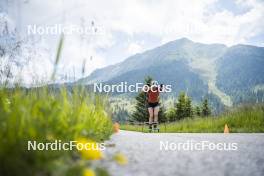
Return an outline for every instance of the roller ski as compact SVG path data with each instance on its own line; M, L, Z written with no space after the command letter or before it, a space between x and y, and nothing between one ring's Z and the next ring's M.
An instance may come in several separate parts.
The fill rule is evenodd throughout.
M150 124L149 125L149 132L152 133L159 132L160 130L158 127L158 122L154 122Z

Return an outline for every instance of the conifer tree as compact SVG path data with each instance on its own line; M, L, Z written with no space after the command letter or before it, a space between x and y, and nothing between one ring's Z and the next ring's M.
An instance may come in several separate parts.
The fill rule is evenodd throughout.
M136 103L135 110L132 115L132 120L135 121L141 122L148 121L149 113L148 115L147 102L147 93L143 91L141 91L136 97ZM145 78L145 84L151 85L150 84L152 80L152 78L148 76L148 77Z
M212 113L211 112L208 102L208 99L206 98L205 98L202 104L202 116L208 116Z
M201 110L199 106L196 106L195 109L195 113L197 116L201 116Z
M192 111L191 98L187 96L185 96L185 117L192 117L193 113Z
M185 98L185 93L183 92L181 92L178 98L178 102L176 104L176 117L177 119L181 119L185 117L185 103L186 105Z
M159 123L163 123L168 121L167 120L164 110L164 107L162 106L160 106L158 118Z

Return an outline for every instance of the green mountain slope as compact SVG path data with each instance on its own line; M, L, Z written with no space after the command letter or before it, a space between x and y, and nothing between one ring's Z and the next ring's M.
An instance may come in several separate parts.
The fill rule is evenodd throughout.
M222 105L231 106L235 103L250 101L264 101L263 95L264 85L264 65L263 61L264 57L264 48L244 45L238 45L230 47L220 44L204 44L194 42L185 38L183 38L168 43L156 48L132 56L117 64L96 70L87 77L79 80L78 83L85 84L89 84L101 82L112 84L116 84L125 81L132 84L136 82L143 82L144 77L148 75L162 83L172 85L172 93L166 95L178 95L180 91L186 91L195 101L199 101L205 96L211 97L219 104L218 100ZM254 94L255 98L252 98Z
M218 67L217 86L223 91L230 95L235 103L246 102L263 102L264 96L264 48L245 45L237 45L228 49L226 53L218 60Z

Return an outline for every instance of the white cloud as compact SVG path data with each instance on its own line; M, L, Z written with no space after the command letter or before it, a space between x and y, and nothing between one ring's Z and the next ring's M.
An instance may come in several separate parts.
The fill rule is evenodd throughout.
M131 55L138 53L142 51L142 48L139 44L135 43L130 43L128 47L128 53Z
M68 71L68 75L69 73L73 77L73 73L78 79L82 74L82 69L84 61L85 59L85 75L89 74L90 73L95 69L93 68L97 68L105 66L105 59L97 53L96 52L94 47L97 46L103 47L104 46L108 46L112 44L102 42L98 42L96 45L92 45L91 42L83 41L79 40L77 37L73 36L69 36L65 39L61 60L61 70ZM75 73L72 71L75 70Z
M116 42L122 40L129 40L129 45L126 52L128 56L135 53L143 51L149 47L139 42L133 37L137 34L149 34L160 39L160 44L180 38L185 37L198 42L211 43L223 43L229 45L233 45L239 43L248 43L250 39L264 32L264 23L260 23L264 18L264 3L257 0L236 0L236 6L249 7L249 11L241 14L235 14L229 9L224 9L221 11L215 11L214 7L218 0L188 0L190 1L179 0L175 1L165 0L160 1L156 0L151 1L143 0L99 0L95 1L91 0L70 0L66 1L40 0L35 0L21 6L20 13L18 15L19 0L9 8L11 15L17 22L18 26L21 26L20 30L25 32L26 24L38 24L47 25L59 23L81 25L84 23L89 26L92 20L96 25L104 28L106 33L100 36L88 36L83 43L79 35L66 36L65 48L63 50L63 58L61 66L65 72L73 69L70 67L77 67L79 74L84 57L89 59L92 54L94 60L87 62L87 74L93 70L106 64L106 59L113 58L109 53L99 54L96 50L101 48L110 50L116 46ZM55 51L56 43L54 37L48 35L47 40L50 40L50 45ZM120 36L113 34L117 32L125 34L128 39L116 38Z
M245 14L235 15L229 11L225 10L218 12L211 12L209 7L213 7L218 0L199 0L181 1L183 0L173 1L166 0L160 1L154 1L136 0L132 1L126 0L110 0L106 1L100 0L94 1L90 0L86 1L77 0L61 1L54 1L50 0L44 1L36 0L38 1L31 1L24 9L23 14L24 22L37 23L51 23L66 22L72 24L80 24L80 18L84 19L88 24L91 20L95 20L97 24L102 25L107 31L107 37L98 38L93 41L95 45L99 43L105 43L106 47L110 47L113 39L111 36L111 31L121 31L131 36L136 33L147 33L161 37L162 41L166 41L173 40L180 37L185 37L202 42L215 42L229 44L227 45L238 43L249 35L253 36L258 32L262 32L262 26L259 22L264 16L264 7L263 2L256 0L236 0L237 6L248 6L252 9Z

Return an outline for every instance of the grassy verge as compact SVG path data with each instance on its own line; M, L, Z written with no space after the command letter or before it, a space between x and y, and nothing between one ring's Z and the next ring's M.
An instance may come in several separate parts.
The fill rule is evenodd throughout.
M217 117L197 118L190 118L182 120L177 122L171 123L166 124L166 130L165 125L161 124L160 129L161 132L169 132L174 133L172 132L193 133L222 133L224 129L224 124L228 124L231 132L238 133L255 133L264 132L264 105L257 105L253 106L246 106L240 107L228 112L226 112L221 115ZM121 125L121 129L125 130L136 131L142 131L142 127L143 126L131 125ZM147 127L145 127L143 131L147 133Z
M19 88L12 89L2 88L0 90L0 175L10 176L21 175L37 175L50 176L54 175L58 176L67 175L82 175L83 169L90 167L92 161L83 159L80 153L75 150L64 150L48 151L44 150L39 151L27 150L27 141L35 141L45 143L60 140L63 142L75 141L79 139L88 139L97 142L107 139L112 133L112 122L106 110L106 101L102 98L84 91L82 88L75 88L70 92L63 88L57 91L53 91L46 87L42 88L27 90Z

